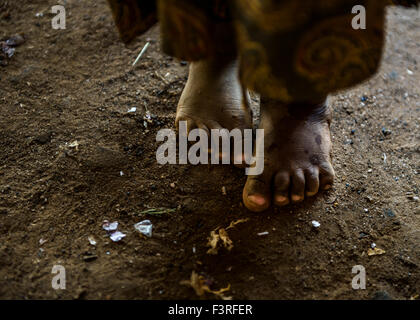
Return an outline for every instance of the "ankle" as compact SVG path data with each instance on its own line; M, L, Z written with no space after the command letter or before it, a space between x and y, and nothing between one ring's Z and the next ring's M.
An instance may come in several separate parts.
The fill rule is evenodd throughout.
M291 120L299 121L322 122L326 121L329 124L331 120L331 109L328 103L328 99L324 99L323 101L319 102L310 102L302 103L304 102L284 103L276 100L264 98L261 98L261 113L262 117L269 117L276 121L287 118Z

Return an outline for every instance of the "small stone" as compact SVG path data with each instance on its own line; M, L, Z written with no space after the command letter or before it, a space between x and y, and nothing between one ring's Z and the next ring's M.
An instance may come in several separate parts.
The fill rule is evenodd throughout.
M12 36L8 39L6 41L6 45L11 46L13 47L18 46L24 43L25 41L25 40L21 35L17 34L17 35Z
M384 213L387 217L395 217L395 213L390 209L386 209L385 208Z
M381 131L384 136L388 136L391 135L392 131L383 127L381 130Z

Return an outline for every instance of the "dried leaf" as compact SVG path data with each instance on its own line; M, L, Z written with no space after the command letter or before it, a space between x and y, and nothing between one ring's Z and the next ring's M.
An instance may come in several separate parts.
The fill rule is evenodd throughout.
M214 255L218 253L218 249L217 246L220 239L220 237L218 233L214 230L212 231L211 231L208 243L208 246L210 246L210 249L206 252L209 254L214 254Z
M180 284L190 286L191 286L199 297L203 296L206 292L211 293L215 295L224 300L232 300L232 297L224 296L223 293L230 290L230 284L225 288L218 290L219 291L211 290L205 283L206 281L203 276L198 275L194 270L191 275L190 280L185 280L180 282Z
M233 248L233 244L232 240L229 237L225 229L221 228L219 231L219 234L220 238L223 242L224 247L228 249L229 251Z
M368 249L368 256L381 255L386 253L386 251L382 249L375 247L376 248L372 248Z
M227 230L235 227L236 224L237 226L237 224L246 222L250 219L247 218L245 219L241 219L234 221L232 221L228 227L225 229Z
M246 222L250 219L238 219L240 220L232 221L230 224L226 229L217 227L215 230L211 231L210 236L208 239L208 243L207 245L211 248L206 253L211 254L215 255L218 253L219 247L225 247L228 251L232 250L233 246L233 241L230 239L226 230L231 229L229 228L234 228L237 224Z

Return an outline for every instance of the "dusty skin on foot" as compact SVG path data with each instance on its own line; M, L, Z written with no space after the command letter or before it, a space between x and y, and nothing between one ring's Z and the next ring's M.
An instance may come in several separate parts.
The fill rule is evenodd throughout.
M236 128L242 129L251 128L251 112L249 106L249 100L247 91L242 89L241 85L238 78L238 64L236 60L218 61L205 60L205 61L192 62L190 66L188 80L182 94L178 105L176 119L176 126L179 130L179 121L187 121L187 133L196 128L204 129L209 134L210 129L220 129L225 128L229 130Z
M331 164L330 113L326 103L301 105L285 105L277 101L261 98L261 119L259 128L264 130L264 171L262 175L254 176L249 176L243 191L243 200L245 205L249 210L257 212L265 210L273 203L278 206L283 206L293 202L300 202L306 197L314 196L321 189L327 189L331 187L334 177L334 171ZM247 91L242 88L238 78L237 61L199 61L190 63L189 77L178 104L176 120L177 130L181 121L187 121L187 135L192 129L199 128L204 130L209 134L210 129L220 129L224 128L231 130L235 128L244 129L252 127L248 96Z
M278 102L266 99L261 99L261 116L260 128L264 129L265 144L264 149L264 171L262 175L256 176L249 176L243 191L243 200L246 207L252 211L259 212L268 208L272 202L278 206L283 206L288 204L302 201L306 197L314 196L320 190L325 190L331 188L334 177L334 171L331 164L330 113L327 103L302 105L298 104L285 106Z

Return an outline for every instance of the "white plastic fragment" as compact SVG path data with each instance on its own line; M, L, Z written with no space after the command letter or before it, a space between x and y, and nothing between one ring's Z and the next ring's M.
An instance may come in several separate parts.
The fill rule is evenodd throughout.
M126 236L125 234L117 230L118 226L118 222L116 221L115 221L111 223L107 220L104 220L103 225L102 224L103 229L107 231L108 235L109 235L111 240L115 242L119 241Z
M371 246L372 250L373 249L376 247L376 243L372 243Z
M144 220L140 222L135 224L134 227L135 229L144 235L148 237L152 237L152 232L153 226L150 220Z
M116 231L118 227L118 222L116 221L111 223L107 220L104 220L103 227L104 230L109 231Z
M319 228L321 224L317 221L315 220L314 220L311 222L313 227L318 228Z
M118 242L119 241L126 236L125 234L119 231L115 231L110 235L110 239L115 242Z
M407 69L407 72L409 75L413 75L413 71L412 71L409 69Z
M126 112L128 113L132 113L136 112L137 108L135 107L133 107Z
M89 243L94 246L98 243L96 242L93 236L89 236L88 239Z
M256 235L260 236L264 236L269 234L269 232L267 231L263 232L261 232Z

